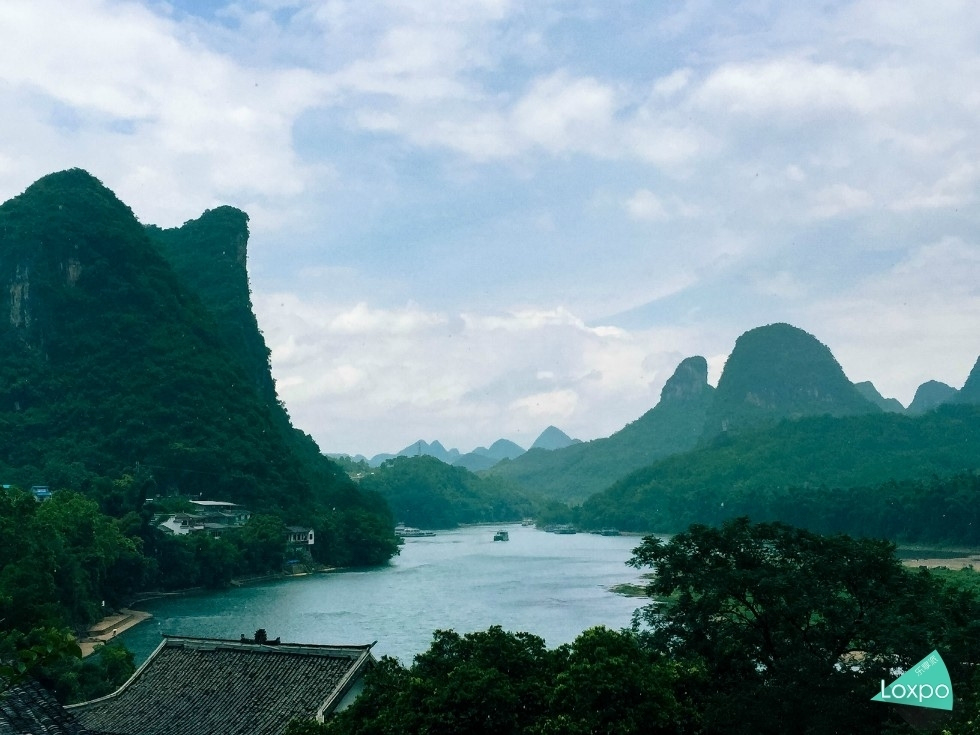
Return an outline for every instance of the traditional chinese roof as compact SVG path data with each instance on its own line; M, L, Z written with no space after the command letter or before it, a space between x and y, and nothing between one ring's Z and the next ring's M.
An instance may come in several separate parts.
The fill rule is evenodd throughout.
M279 735L293 718L320 719L335 708L374 659L368 646L329 646L283 643L258 644L253 642L168 636L126 684L109 696L68 708L88 728L109 735L158 735L177 733L184 735Z
M54 698L48 691L32 680L26 680L0 693L0 735L20 735L24 733L35 735L89 735L90 731L85 729L72 714L68 713Z

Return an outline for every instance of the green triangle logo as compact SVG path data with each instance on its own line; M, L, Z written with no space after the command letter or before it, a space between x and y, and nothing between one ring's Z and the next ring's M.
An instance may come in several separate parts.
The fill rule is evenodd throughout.
M945 664L937 651L933 651L908 671L887 686L881 680L881 691L871 700L887 703L946 710L953 710L953 695L950 677Z

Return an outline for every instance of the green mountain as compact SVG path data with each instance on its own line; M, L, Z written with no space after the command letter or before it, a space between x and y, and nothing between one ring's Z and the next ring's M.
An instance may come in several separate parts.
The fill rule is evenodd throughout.
M46 176L0 208L0 286L9 296L0 314L0 479L25 487L40 484L83 491L116 515L140 508L145 493L186 495L228 500L293 521L313 522L330 508L330 524L368 529L374 550L364 555L343 539L336 548L338 558L376 562L391 554L391 517L381 498L363 493L301 433L295 431L277 400L268 366L268 353L251 313L244 263L247 230L243 213L222 207L177 230L144 229L130 210L90 174L76 169ZM125 494L113 488L112 480L135 474L143 479Z
M956 402L960 403L975 404L980 404L980 358L979 356L966 381L963 386L958 392L956 398Z
M234 353L263 400L275 402L277 398L269 361L270 353L263 339L253 312L247 270L248 215L238 209L224 206L205 212L200 218L187 222L179 228L164 229L149 225L146 229L153 243L177 273L182 285L196 295L206 306L218 328L226 347Z
M664 457L691 449L696 445L701 434L714 389L707 383L707 363L703 357L691 357L682 361L662 390L660 402L641 417L609 437L553 450L533 449L513 460L500 462L489 471L492 476L505 478L535 493L564 501L578 502L606 488L616 480L637 469Z
M462 467L472 472L477 472L488 469L503 459L512 459L524 454L525 450L514 442L504 439L498 439L489 447L478 447L471 452L461 455L451 462L454 466Z
M783 419L814 415L844 416L880 412L879 408L862 396L848 379L828 348L807 332L787 324L779 323L752 329L739 337L726 364L706 420L705 435L709 437L723 431L737 430L771 424Z
M907 410L909 415L920 415L932 410L941 405L952 402L956 399L957 391L949 385L935 380L931 380L919 386Z
M820 491L825 506L819 509L820 514L845 514L849 507L844 489L887 483L947 477L980 469L980 405L948 405L918 417L887 414L841 417L824 416L787 420L768 428L725 433L695 450L660 461L633 474L589 499L581 508L580 521L588 527L614 526L631 530L675 532L693 522L712 523L740 514L797 522L804 498ZM872 495L860 497L882 513L888 512ZM953 514L948 498L939 498L935 508Z
M451 466L431 456L421 455L413 457L398 457L386 461L378 468L361 478L360 484L363 489L377 493L386 499L398 520L410 526L425 528L451 528L463 523L499 522L516 521L533 514L536 509L536 503L502 479L493 477L483 478L461 467Z
M893 413L905 413L905 408L896 398L886 398L882 396L873 384L869 381L859 382L853 385L865 399L876 405L883 411Z
M564 448L580 442L579 440L573 439L564 432L554 426L549 426L541 433L531 446L531 449L555 450Z

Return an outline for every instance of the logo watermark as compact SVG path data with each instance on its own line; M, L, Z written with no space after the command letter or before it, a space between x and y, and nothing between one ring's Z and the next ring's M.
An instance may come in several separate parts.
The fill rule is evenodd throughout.
M886 683L882 679L880 693L873 697L872 701L951 711L953 707L953 695L950 676L938 651L934 651L886 687Z

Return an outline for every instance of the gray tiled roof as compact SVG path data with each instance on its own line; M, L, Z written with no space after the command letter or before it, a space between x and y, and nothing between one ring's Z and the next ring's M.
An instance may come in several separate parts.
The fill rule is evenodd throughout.
M279 735L292 718L314 718L323 711L329 712L373 659L369 646L322 646L293 644L265 645L234 641L168 637L149 659L119 691L115 694L68 708L85 726L109 735Z
M88 731L69 713L42 687L32 680L26 680L0 693L0 735L22 735L27 732L36 735L89 735Z

